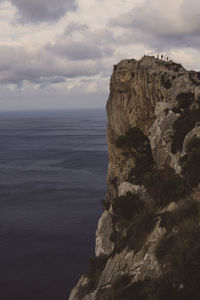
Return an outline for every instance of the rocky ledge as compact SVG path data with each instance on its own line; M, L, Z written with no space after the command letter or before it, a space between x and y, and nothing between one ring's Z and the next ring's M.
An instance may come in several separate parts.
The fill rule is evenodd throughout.
M105 209L98 223L98 228L96 234L96 257L91 260L89 269L80 279L78 283L71 293L69 300L118 300L151 299L156 300L181 299L200 299L200 202L200 84L199 73L185 70L182 66L171 61L166 61L145 55L141 60L124 60L114 66L110 86L110 93L107 105L107 113L108 117L107 134L109 158L106 199L103 204Z

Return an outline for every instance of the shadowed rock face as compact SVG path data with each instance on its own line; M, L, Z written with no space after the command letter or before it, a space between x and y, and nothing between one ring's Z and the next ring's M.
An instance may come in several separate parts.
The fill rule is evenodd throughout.
M199 186L189 188L181 171L184 165L184 173L188 163L182 163L180 159L184 156L184 162L188 159L185 155L188 144L195 135L196 139L195 154L187 154L192 162L198 155L198 146L200 111L200 80L194 71L189 72L180 65L173 62L160 60L150 56L146 56L139 60L124 60L114 66L110 84L110 93L107 105L107 113L108 117L107 134L109 158L106 201L107 210L100 219L96 236L96 251L97 259L93 274L93 283L88 275L84 275L72 292L69 300L110 299L130 299L121 291L125 289L127 293L129 287L135 283L146 280L154 280L163 276L162 264L155 255L157 245L162 237L166 235L166 228L160 226L163 213L173 211L178 205L174 202L182 201L188 194L195 199L199 192ZM99 259L106 255L106 262L98 272ZM122 206L123 215L119 213L120 209L116 210L116 203ZM130 208L134 215L130 219ZM116 285L119 279L119 291ZM139 204L140 199L143 204ZM161 203L163 198L165 202Z

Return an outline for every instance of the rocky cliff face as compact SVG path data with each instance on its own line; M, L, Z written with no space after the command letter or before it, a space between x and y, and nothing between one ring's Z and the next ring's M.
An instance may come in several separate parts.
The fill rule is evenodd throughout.
M199 225L200 177L200 81L198 73L185 70L182 66L171 61L165 61L147 56L138 61L134 60L124 60L114 67L110 85L110 93L107 105L108 124L107 131L109 162L107 181L107 192L104 204L105 210L99 221L96 236L96 258L91 261L90 269L81 278L69 297L70 300L139 299L200 299L199 279L200 275L200 229Z

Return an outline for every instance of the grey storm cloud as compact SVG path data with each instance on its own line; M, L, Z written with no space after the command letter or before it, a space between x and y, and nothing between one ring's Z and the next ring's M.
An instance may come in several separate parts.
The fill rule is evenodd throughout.
M0 62L0 84L15 84L19 86L24 82L22 81L28 81L34 84L52 84L62 82L64 82L66 78L73 78L83 76L92 76L98 74L100 70L100 66L96 62L91 60L75 61L70 61L63 58L58 57L49 52L44 49L42 51L35 54L34 55L27 52L21 47L2 46L0 49L0 57L2 58Z
M65 56L72 60L76 60L95 59L100 58L102 55L101 50L98 46L91 42L86 41L84 42L75 42L71 41L71 42L60 41L54 45L47 48L55 54Z
M19 20L23 22L34 22L51 21L55 21L57 20L64 15L68 11L75 10L76 8L76 4L75 0L9 0L11 1L13 5L17 7L19 16Z
M4 85L9 84L21 85L26 81L43 86L64 82L68 78L93 76L105 71L105 64L102 62L104 58L112 56L114 51L111 41L113 42L113 34L108 30L93 31L85 24L73 23L72 21L67 27L54 43L49 43L45 45L35 53L31 53L22 46L0 46L0 84ZM81 41L73 41L73 32L78 32L81 37Z
M200 49L200 20L199 16L200 4L198 0L184 0L180 6L175 10L172 1L170 6L169 4L168 11L166 11L166 7L162 6L162 1L158 6L158 1L152 0L148 0L131 11L118 17L118 18L110 20L110 25L115 27L116 26L120 27L127 31L126 38L122 37L124 36L119 37L119 42L125 43L125 39L128 43L131 41L135 43L141 43L149 47L160 50L174 48L190 47Z
M89 26L88 28L87 24L82 24L75 22L71 22L67 27L64 32L64 35L68 35L72 33L77 31L78 32L84 32L89 30Z
M46 50L56 55L65 57L71 60L95 60L103 58L107 56L111 56L113 54L114 50L111 44L113 41L113 35L107 30L94 32L90 30L90 28L86 24L82 24L71 22L67 27L62 35L58 37L56 42L53 44L50 43L46 45ZM82 35L82 39L79 41L74 41L71 37L75 31Z

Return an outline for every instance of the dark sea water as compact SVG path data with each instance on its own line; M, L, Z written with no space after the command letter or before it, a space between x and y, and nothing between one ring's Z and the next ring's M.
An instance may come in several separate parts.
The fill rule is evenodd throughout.
M76 283L82 273L87 269L89 257L94 255L95 232L98 219L102 211L100 200L104 198L106 188L107 156L106 135L105 137L106 118L105 111L73 111L0 113L0 300L59 300L68 299L69 292Z

